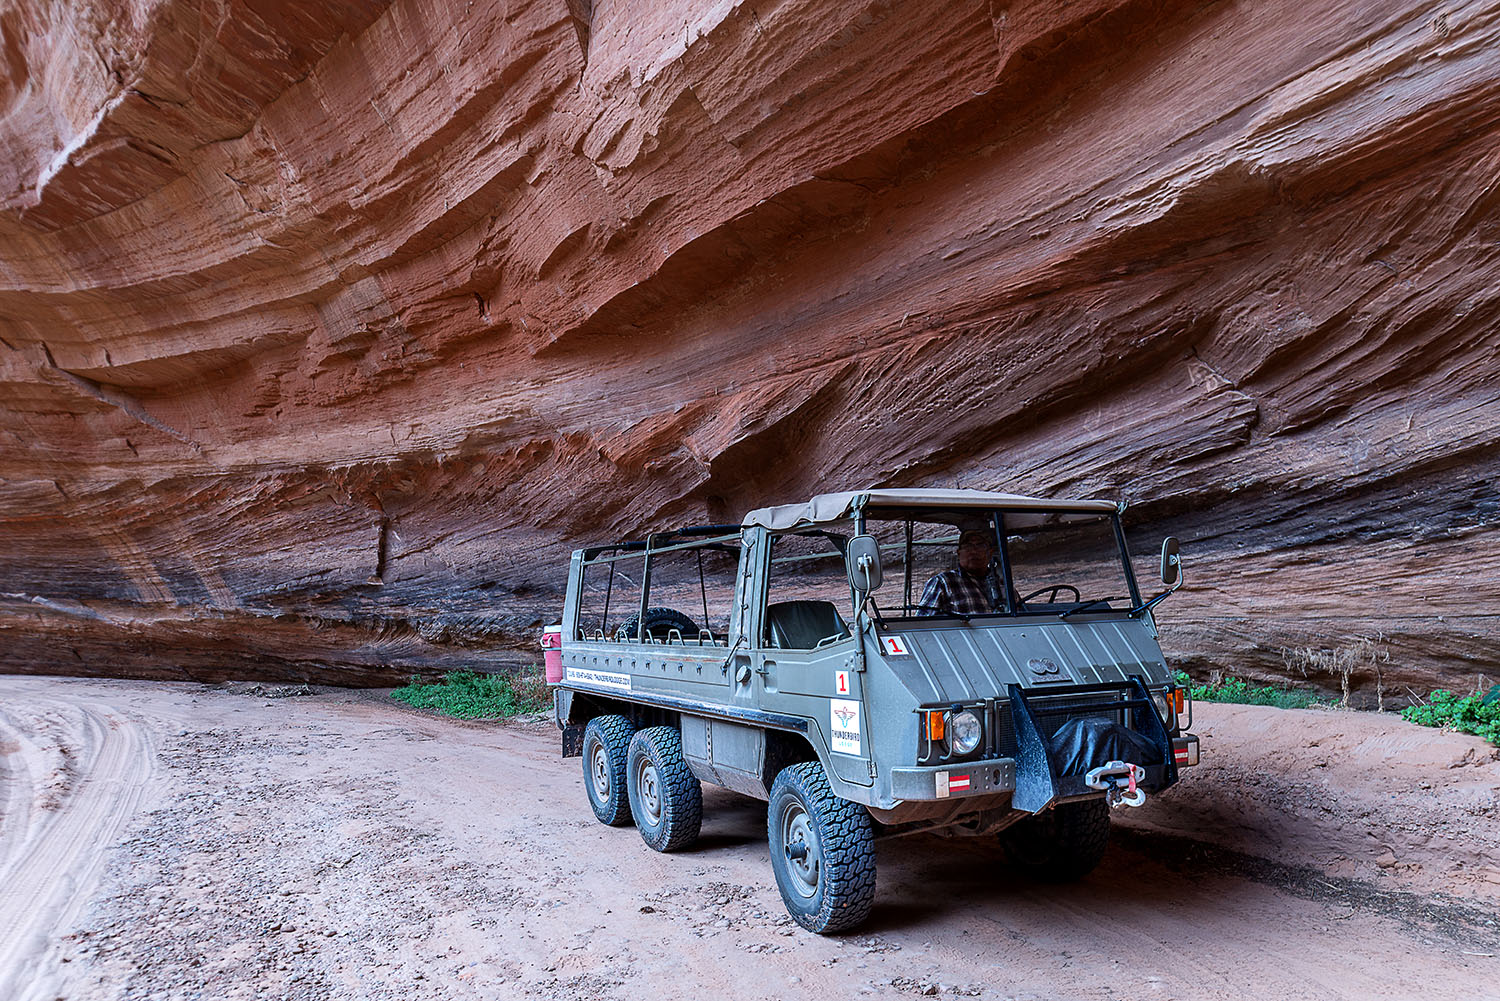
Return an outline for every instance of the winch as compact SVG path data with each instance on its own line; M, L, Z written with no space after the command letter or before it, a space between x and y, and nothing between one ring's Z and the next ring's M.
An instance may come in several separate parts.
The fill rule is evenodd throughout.
M1089 770L1085 775L1085 784L1090 788L1103 790L1111 807L1127 806L1138 807L1146 801L1146 791L1138 786L1138 780L1144 777L1145 769L1137 764L1114 760Z

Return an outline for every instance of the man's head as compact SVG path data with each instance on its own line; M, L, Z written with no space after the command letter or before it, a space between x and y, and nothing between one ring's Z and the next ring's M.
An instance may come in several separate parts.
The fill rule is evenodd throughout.
M958 544L957 556L960 569L969 573L982 573L988 566L995 553L995 545L992 531L985 529L970 529L962 532Z

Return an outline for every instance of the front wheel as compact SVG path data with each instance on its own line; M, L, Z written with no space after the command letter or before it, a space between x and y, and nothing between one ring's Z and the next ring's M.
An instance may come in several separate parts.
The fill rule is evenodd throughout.
M819 762L805 762L782 769L772 785L768 813L768 829L771 860L779 891L790 915L803 927L820 934L844 931L859 925L869 915L875 896L875 857L873 828L867 810L834 794Z
M1000 833L999 837L1008 860L1011 864L1034 878L1049 882L1067 882L1082 878L1094 869L1102 859L1108 843L1110 824L1109 806L1103 797L1060 804L1042 813L1020 821Z

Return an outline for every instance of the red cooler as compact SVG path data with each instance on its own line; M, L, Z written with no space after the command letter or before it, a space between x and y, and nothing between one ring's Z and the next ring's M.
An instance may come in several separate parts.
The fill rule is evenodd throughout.
M545 675L547 683L556 683L561 681L564 675L561 658L561 636L562 626L545 627L541 640L541 647L544 652Z

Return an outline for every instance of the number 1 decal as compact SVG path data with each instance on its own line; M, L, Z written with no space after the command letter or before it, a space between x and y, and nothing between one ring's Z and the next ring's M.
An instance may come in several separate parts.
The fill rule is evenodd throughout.
M910 651L905 642L904 637L897 635L881 637L886 654L894 656L910 656Z
M836 671L836 693L840 695L846 695L850 693L849 682L849 671Z

